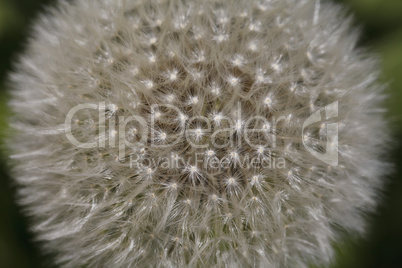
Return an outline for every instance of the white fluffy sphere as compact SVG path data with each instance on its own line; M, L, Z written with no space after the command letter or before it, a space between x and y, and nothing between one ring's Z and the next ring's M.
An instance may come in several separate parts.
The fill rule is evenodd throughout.
M82 0L60 2L57 7L39 18L31 39L12 76L14 91L10 103L15 113L12 124L16 132L10 144L13 153L15 178L19 185L19 199L32 219L32 228L46 251L55 253L57 264L68 267L305 267L311 262L324 266L330 262L333 252L331 245L339 236L339 230L361 233L364 229L364 213L374 208L386 166L381 158L388 137L381 107L381 87L376 82L378 73L375 59L355 47L357 35L339 7L330 3L312 0L220 0L196 1L174 0Z

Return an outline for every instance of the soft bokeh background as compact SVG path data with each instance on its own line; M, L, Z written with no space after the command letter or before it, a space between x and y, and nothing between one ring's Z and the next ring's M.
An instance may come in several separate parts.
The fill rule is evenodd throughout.
M347 238L343 244L336 246L337 250L336 262L333 267L352 268L395 268L402 267L402 0L337 0L345 5L351 13L355 15L355 25L362 28L361 45L376 53L382 58L383 66L382 80L390 85L387 90L389 98L386 104L389 111L388 116L396 142L389 157L395 165L395 170L389 178L382 203L379 208L378 213L372 216L372 223L367 237L363 239ZM32 242L32 237L28 230L27 220L21 213L13 198L15 191L8 175L5 159L6 152L1 152L0 161L0 268L49 267L50 256L45 256L40 253L38 245ZM5 136L7 111L6 103L7 99L5 79L15 57L23 48L29 34L29 26L34 18L45 6L55 1L49 0L0 0L0 140Z

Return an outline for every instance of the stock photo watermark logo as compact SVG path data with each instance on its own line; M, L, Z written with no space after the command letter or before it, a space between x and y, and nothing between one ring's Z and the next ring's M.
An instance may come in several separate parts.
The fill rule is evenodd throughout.
M89 103L80 104L71 109L68 113L65 120L65 131L67 139L76 147L91 149L92 148L118 148L118 160L127 159L126 151L130 148L140 148L145 145L159 149L169 149L184 141L194 149L201 149L205 151L203 161L199 160L200 153L194 153L194 159L182 159L177 155L173 154L168 158L164 157L160 159L147 159L139 154L130 154L130 167L137 162L146 162L155 166L159 165L170 169L176 165L191 166L189 162L195 163L202 162L205 169L219 165L224 168L231 162L244 168L269 168L273 165L277 168L283 168L286 160L273 158L271 150L275 149L277 145L276 139L277 125L281 123L290 124L290 117L282 116L277 118L273 117L269 120L261 116L253 116L243 120L241 116L241 105L238 103L238 113L237 118L230 117L220 114L216 114L211 117L197 116L189 118L176 107L170 104L156 105L151 105L151 112L149 117L144 117L137 115L119 116L115 113L117 109L117 105L100 102L99 104ZM301 133L303 146L315 158L329 165L338 166L338 123L325 123L323 122L338 117L338 102L334 102L316 111L307 118L302 125ZM97 131L97 137L94 141L81 142L73 134L73 125L77 122L72 118L84 110L92 110L97 111L98 120ZM309 138L305 133L305 128L322 121L320 129L325 132L326 141L325 152L319 151L308 143ZM174 111L177 118L169 120L179 125L173 137L164 131L158 130L156 122L161 115L162 108ZM215 155L214 151L208 148L212 147L216 149L231 147L241 148L243 142L257 151L257 157L248 154L242 155L242 159L233 152L220 158ZM253 144L249 137L255 133L260 133L270 140L265 145L259 144ZM217 137L223 133L228 133L227 142L219 143ZM131 135L137 137L135 144L126 138ZM252 127L256 121L262 122L261 128ZM225 127L219 128L221 121L227 121ZM127 130L127 126L135 122L135 127ZM212 132L213 124L219 127ZM199 127L194 128L190 126L198 125ZM142 163L142 167L147 166ZM205 137L209 138L206 142Z
M303 144L307 151L315 157L320 160L332 166L338 166L338 123L322 123L321 126L322 129L326 128L326 145L324 153L317 152L306 143L306 139L304 135L304 130L309 126L317 122L323 121L321 114L322 112L326 113L324 119L328 120L332 118L336 118L338 115L338 100L320 109L307 118L303 125L302 131L303 139Z

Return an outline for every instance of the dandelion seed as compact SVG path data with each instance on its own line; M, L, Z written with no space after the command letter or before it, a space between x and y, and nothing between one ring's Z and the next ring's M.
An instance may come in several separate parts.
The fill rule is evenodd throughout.
M180 158L178 154L176 153L172 153L172 159L176 161L178 161Z
M237 86L239 83L239 78L233 76L229 76L228 80L229 84L233 86Z
M238 153L234 151L230 152L230 158L233 160L237 160L239 157Z
M257 184L259 184L259 176L255 175L251 177L251 185L253 186Z
M174 23L174 27L177 29L182 29L186 28L186 25L187 27L189 21L187 17L183 15L180 16L179 15Z
M166 96L166 101L169 103L173 102L175 98L175 95L174 94L170 94Z
M114 63L114 59L112 58L111 58L107 60L107 62L110 66L111 65Z
M200 71L195 70L197 69L191 69L190 68L189 73L194 81L198 81L201 80L202 76L203 78L203 73Z
M185 123L187 121L188 117L187 116L183 114L179 114L179 120L183 123Z
M214 82L212 83L210 89L211 87L211 93L215 95L219 95L221 91L221 87L220 87Z
M193 52L193 55L195 59L195 62L203 62L205 59L205 53L202 49L201 51Z
M168 135L164 132L160 133L160 139L162 140L166 140L167 136Z
M249 26L249 30L252 31L258 32L260 31L261 23L257 21L257 22L250 23Z
M209 157L211 157L215 155L215 152L212 150L207 150L206 155Z
M227 182L228 185L234 185L235 183L235 179L232 177L228 179Z
M236 131L240 131L242 129L242 125L243 125L241 121L239 120L237 121L236 121L235 125L235 129Z
M218 35L213 37L213 40L217 42L217 43L221 43L228 40L229 36L226 34L220 34Z
M219 113L215 114L213 116L213 121L218 124L220 123L220 122L223 118L223 116Z
M200 29L201 28L197 26L193 26L192 29L193 34L195 42L196 41L197 41L203 38L204 36L204 32Z
M202 129L198 128L197 129L196 128L194 132L195 134L196 140L199 140L203 134L203 133Z
M273 106L272 105L272 101L273 102L271 98L270 97L266 97L264 100L264 104L269 107Z
M115 104L112 104L108 105L108 108L111 113L111 114L115 114L117 112L118 108L119 107Z
M154 85L152 81L151 80L147 80L143 82L147 89L149 89L153 88Z
M197 96L193 97L191 97L190 100L190 104L197 104L199 100Z
M156 19L154 25L154 26L158 26L157 27L161 25L162 24L162 20L160 19Z
M248 50L249 50L253 52L257 51L258 50L258 46L256 42L254 41L252 42L250 42L248 46Z
M268 76L265 76L265 72L263 70L259 69L257 69L256 74L256 79L255 79L257 84L267 84L272 82Z
M148 44L151 45L155 44L156 43L158 39L154 36L150 36L148 39Z
M200 173L199 168L196 166L191 166L190 164L190 166L186 168L186 170L189 175L192 179L197 178L199 177Z
M148 56L148 59L150 63L155 63L156 61L156 56L152 54Z
M179 70L173 70L167 74L167 76L171 82L175 81L177 79L178 71Z
M281 66L280 62L282 58L282 55L281 55L277 57L276 58L272 64L271 63L271 67L274 71L278 72L281 72L282 70L282 64Z
M240 55L236 55L232 60L231 62L233 66L240 67L244 64L244 58Z
M138 67L135 67L131 69L131 71L132 75L136 76L139 72L139 71Z
M248 16L248 13L245 11L243 11L238 15L243 18Z

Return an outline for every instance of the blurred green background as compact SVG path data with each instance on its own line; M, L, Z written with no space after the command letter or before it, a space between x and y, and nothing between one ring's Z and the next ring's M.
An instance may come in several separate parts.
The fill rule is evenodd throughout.
M336 263L332 267L353 268L395 268L402 267L402 0L337 0L345 5L350 13L355 15L355 25L362 28L361 45L378 54L382 59L383 67L382 80L390 85L387 90L389 97L386 104L389 111L388 116L396 142L390 155L390 159L395 165L395 171L389 177L383 200L377 214L372 216L372 224L367 237L359 239L350 238L340 245L336 245L337 251ZM3 152L0 157L0 268L49 267L51 256L45 256L40 253L38 245L32 242L32 237L27 228L27 220L21 213L13 198L15 190L8 175ZM18 52L22 51L29 35L29 27L37 14L47 5L55 2L51 0L0 0L0 141L4 137L5 121L7 114L6 103L7 99L5 79L7 74L11 69L11 64Z

